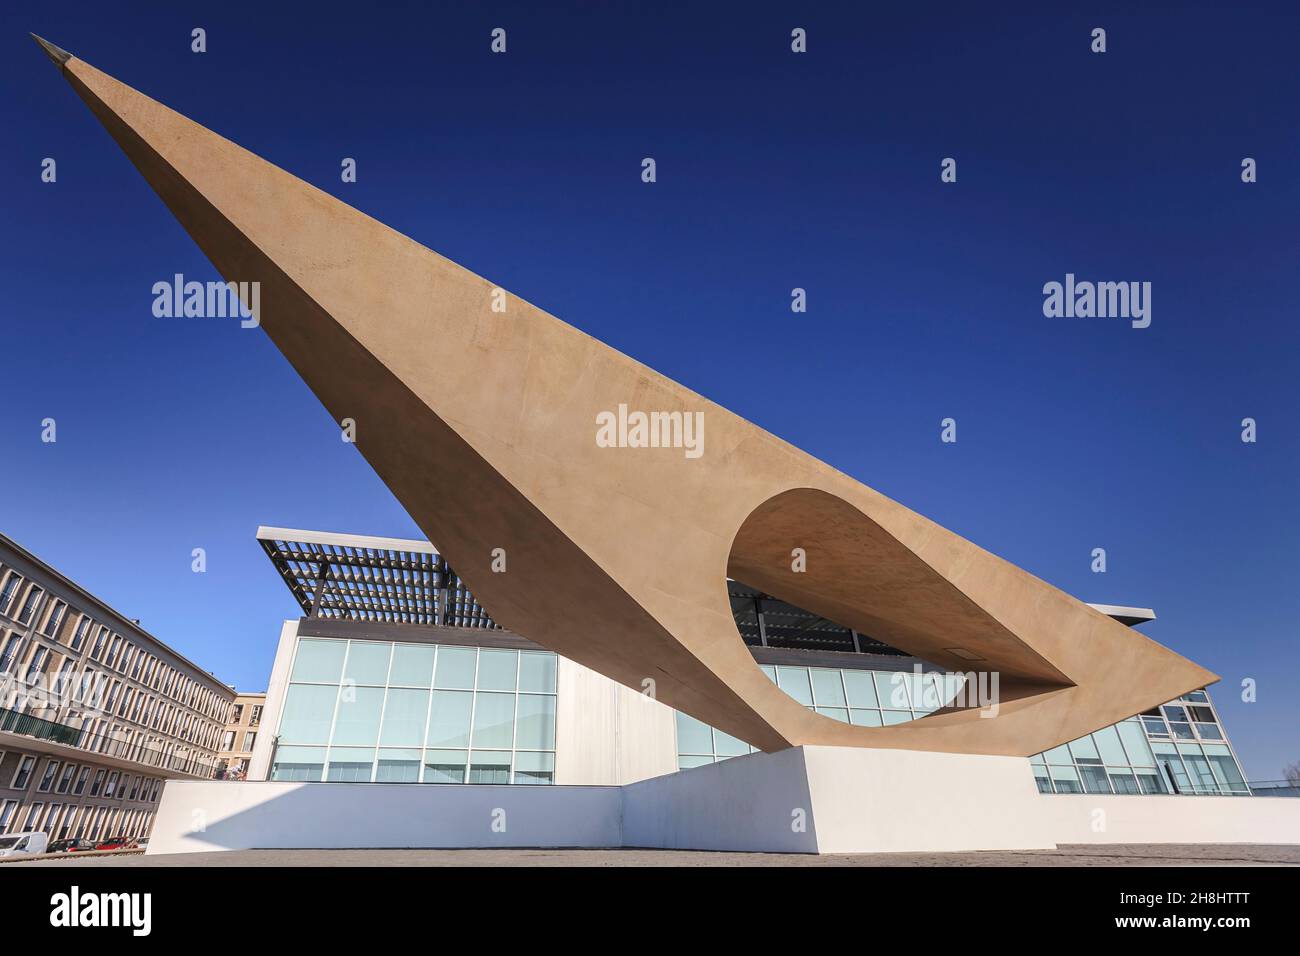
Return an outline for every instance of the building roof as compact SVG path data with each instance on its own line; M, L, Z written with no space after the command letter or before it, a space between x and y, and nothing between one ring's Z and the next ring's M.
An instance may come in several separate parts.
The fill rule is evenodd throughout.
M305 616L350 620L495 629L499 628L429 541L368 536L262 526L256 536Z

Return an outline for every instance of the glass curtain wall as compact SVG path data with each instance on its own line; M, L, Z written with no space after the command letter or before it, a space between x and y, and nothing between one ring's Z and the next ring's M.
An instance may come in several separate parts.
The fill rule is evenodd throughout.
M270 779L325 782L551 784L554 776L557 656L551 652L391 642L299 638L282 713Z

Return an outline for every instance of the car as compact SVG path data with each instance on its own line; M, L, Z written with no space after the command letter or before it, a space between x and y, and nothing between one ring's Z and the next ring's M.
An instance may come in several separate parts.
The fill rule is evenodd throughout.
M63 839L50 844L46 850L51 853L62 852L74 852L91 851L96 848L94 842L86 839L72 838L74 839Z
M47 834L38 831L16 833L0 836L0 857L6 857L46 853L48 841Z
M133 848L134 844L132 838L124 836L115 836L101 840L95 845L94 849L99 850L116 850Z

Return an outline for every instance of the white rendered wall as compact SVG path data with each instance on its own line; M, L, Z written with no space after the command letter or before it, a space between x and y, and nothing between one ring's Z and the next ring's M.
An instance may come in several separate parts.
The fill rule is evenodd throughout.
M558 659L556 733L556 783L570 785L621 785L677 771L675 716L671 708L560 655Z
M297 620L284 620L263 708L262 720L247 773L247 780L266 781L269 777L270 765L274 747L274 739L278 731L280 717L289 681L290 668L297 636L298 624Z
M1233 843L1300 844L1300 799L1280 797L1175 796L1041 795L1041 813L1057 844L1167 843Z
M849 748L805 747L768 754L758 753L618 787L169 781L165 785L148 849L149 854L245 848L443 847L646 847L777 852L832 853L1032 849L1083 843L1237 843L1300 844L1300 799L1239 797L1039 795L1027 759Z
M817 840L802 747L771 754L756 753L623 786L624 843L628 846L666 848L810 853L817 852Z
M620 845L621 799L619 788L488 785L418 785L274 782L170 781L164 787L147 852L153 854L256 848L352 848L606 847Z

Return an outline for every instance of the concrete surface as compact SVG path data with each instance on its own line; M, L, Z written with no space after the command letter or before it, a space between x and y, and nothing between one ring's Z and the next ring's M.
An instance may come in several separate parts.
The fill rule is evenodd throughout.
M917 853L842 855L774 854L648 850L549 850L527 849L459 850L358 849L350 850L245 850L222 853L196 853L90 859L71 855L66 860L42 859L13 865L69 867L101 866L224 867L281 866L316 867L343 866L483 866L487 867L550 866L608 867L617 866L708 866L919 867L1105 867L1300 866L1300 846L1224 845L1136 845L1070 846L1052 850L1015 852Z

